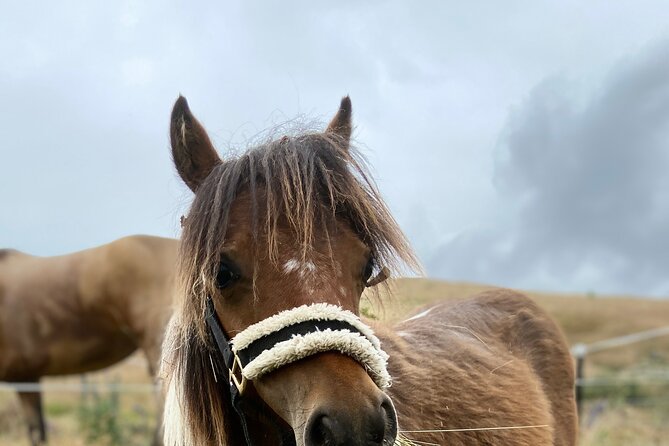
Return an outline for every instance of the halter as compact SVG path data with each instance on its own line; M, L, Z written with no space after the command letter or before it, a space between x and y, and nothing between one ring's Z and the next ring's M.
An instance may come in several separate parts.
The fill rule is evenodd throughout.
M391 379L386 367L388 356L381 348L380 342L370 327L365 324L354 314L337 306L321 303L305 305L281 312L250 326L231 339L226 335L215 309L212 299L208 297L206 321L220 356L216 362L212 358L212 367L216 378L218 369L228 383L232 405L240 420L247 445L252 446L245 414L241 404L243 395L247 382L257 379L279 368L315 354L334 351L347 355L361 364L378 387L383 390L391 385ZM294 437L283 439L286 444L294 445Z

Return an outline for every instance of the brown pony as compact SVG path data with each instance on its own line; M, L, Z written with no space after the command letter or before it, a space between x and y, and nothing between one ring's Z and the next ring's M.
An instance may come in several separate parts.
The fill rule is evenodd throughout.
M389 359L387 369L394 383L386 391L378 373L349 346L335 347L292 358L254 378L246 379L249 365L238 368L239 339L274 324L277 319L322 305L356 317L363 289L381 281L387 271L406 266L416 269L417 260L379 195L355 149L351 145L351 103L347 96L325 132L284 136L222 162L204 129L190 112L185 98L179 97L172 112L171 141L176 169L196 196L184 224L177 279L180 294L164 342L162 370L167 395L164 417L166 445L344 445L361 446L401 444L498 445L575 445L576 430L573 366L565 340L557 326L530 299L509 290L490 291L463 303L430 307L394 327L372 324ZM262 342L294 327L288 324L263 335ZM211 322L214 318L220 322L221 334L217 335ZM227 361L226 341L236 357ZM235 398L240 395L245 405L236 405ZM271 344L263 353L275 351Z
M153 376L159 360L164 328L169 317L174 284L173 280L178 242L172 239L144 236L132 236L95 248L57 257L36 257L10 250L0 250L0 381L37 383L42 376L84 373L104 368L125 358L138 349L144 352L148 360L150 372ZM39 392L18 392L28 427L32 445L46 443L46 433Z

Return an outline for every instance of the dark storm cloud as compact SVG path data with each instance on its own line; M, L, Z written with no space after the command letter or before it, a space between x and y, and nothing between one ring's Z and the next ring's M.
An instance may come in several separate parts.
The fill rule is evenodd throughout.
M502 283L513 286L640 293L669 294L669 42L621 61L598 85L589 88L563 79L548 79L536 87L518 109L512 112L500 139L495 179L500 194L499 203L486 228L479 228L460 235L432 258L429 265L432 272L445 276ZM494 220L510 213L516 216L501 226Z

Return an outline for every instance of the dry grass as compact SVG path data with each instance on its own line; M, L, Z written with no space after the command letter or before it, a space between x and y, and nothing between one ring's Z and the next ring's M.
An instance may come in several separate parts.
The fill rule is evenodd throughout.
M662 326L669 324L669 301L657 301L626 297L606 298L593 295L569 295L529 292L561 325L570 343L590 342ZM643 400L642 405L629 405L621 395L605 400L594 400L586 407L581 439L581 446L669 445L669 395L665 386L662 393ZM421 279L402 279L392 282L393 299L384 299L383 309L376 306L366 309L391 322L397 321L421 307L443 299L462 299L492 287L465 283L451 283ZM669 337L593 355L586 363L586 375L592 377L624 372L633 378L651 365L657 369L669 370ZM57 446L82 446L86 444L109 444L104 442L85 443L78 413L81 397L72 393L48 392L45 398L51 444ZM123 423L134 424L135 430L128 428L126 445L148 444L153 425L156 405L152 395L143 393L122 394L119 410ZM5 392L0 392L0 445L24 446L28 445L15 396ZM151 383L142 356L135 355L117 366L96 374L90 374L88 380L97 382ZM46 379L52 383L79 383L80 377Z
M582 431L580 445L585 446L656 446L669 444L669 408L665 401L650 407L646 406L639 407L626 404L609 403L610 407L604 408L597 420L593 425L585 427ZM601 410L590 405L590 409Z

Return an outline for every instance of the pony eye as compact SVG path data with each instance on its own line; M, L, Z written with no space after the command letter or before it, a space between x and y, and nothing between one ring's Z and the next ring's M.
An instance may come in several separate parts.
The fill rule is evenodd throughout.
M235 272L226 264L222 261L219 265L219 269L217 274L216 281L217 286L220 290L228 287L241 277Z
M375 267L375 261L373 257L370 257L363 271L362 277L364 283L367 283L371 277L374 271Z

